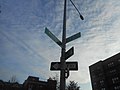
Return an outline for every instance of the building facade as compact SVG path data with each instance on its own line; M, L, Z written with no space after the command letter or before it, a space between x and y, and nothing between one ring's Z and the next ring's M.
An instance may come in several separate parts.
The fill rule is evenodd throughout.
M40 81L38 77L29 76L27 79L28 80L25 80L23 84L20 84L16 82L15 83L5 82L1 80L0 81L0 90L56 90L56 84L57 84L56 80L54 80L48 79L47 82L43 81Z
M90 74L92 87L93 90L120 90L120 53L117 54L103 61L100 61L90 66L89 67Z
M5 82L1 80L0 81L0 90L23 90L22 84L20 84L16 82L15 83Z
M25 80L24 84L23 82L23 86L24 90L56 90L56 84L57 84L56 80L54 80L48 79L47 82L43 81L39 81L39 78L38 77L34 77L30 76L26 79L28 80Z

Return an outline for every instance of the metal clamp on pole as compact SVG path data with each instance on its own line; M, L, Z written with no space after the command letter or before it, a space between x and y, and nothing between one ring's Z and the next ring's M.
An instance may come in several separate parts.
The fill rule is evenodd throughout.
M66 74L65 78L67 79L69 76L69 69L68 67L65 71L65 76Z

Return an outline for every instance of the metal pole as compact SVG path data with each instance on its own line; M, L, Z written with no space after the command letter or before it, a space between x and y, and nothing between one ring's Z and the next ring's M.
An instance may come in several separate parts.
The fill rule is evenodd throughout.
M61 56L60 60L61 64L61 68L60 77L60 90L65 90L66 82L65 78L65 74L66 64L65 59L66 45L66 6L67 0L64 0L64 9L63 22L63 30L62 39L62 43Z

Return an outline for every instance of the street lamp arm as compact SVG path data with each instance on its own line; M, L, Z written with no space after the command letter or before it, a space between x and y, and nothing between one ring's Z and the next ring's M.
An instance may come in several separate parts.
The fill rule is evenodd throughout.
M80 12L75 5L72 0L69 1L73 4L73 5L79 14L81 19L84 20L84 18L81 14Z

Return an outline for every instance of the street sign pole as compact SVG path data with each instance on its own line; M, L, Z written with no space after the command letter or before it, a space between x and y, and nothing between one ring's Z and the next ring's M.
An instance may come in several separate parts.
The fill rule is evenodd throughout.
M80 32L71 36L67 38L66 37L66 8L67 0L64 0L64 6L63 21L63 29L62 38L62 42L51 32L46 28L45 29L45 33L55 42L61 47L61 53L60 62L51 63L51 70L60 70L60 90L65 90L66 84L66 78L70 77L69 76L69 71L72 70L78 70L78 63L76 62L71 62L73 63L67 62L66 61L67 59L71 57L74 53L74 47L70 48L66 53L66 43L68 43L80 37L81 35L81 33ZM81 19L84 20L83 16L82 16L72 1L70 0L73 5L78 12L79 14Z
M66 45L66 6L67 0L64 0L64 9L63 22L63 30L62 39L62 43L61 56L60 60L61 64L60 78L60 90L65 90L66 83L65 74L66 64L65 59Z

